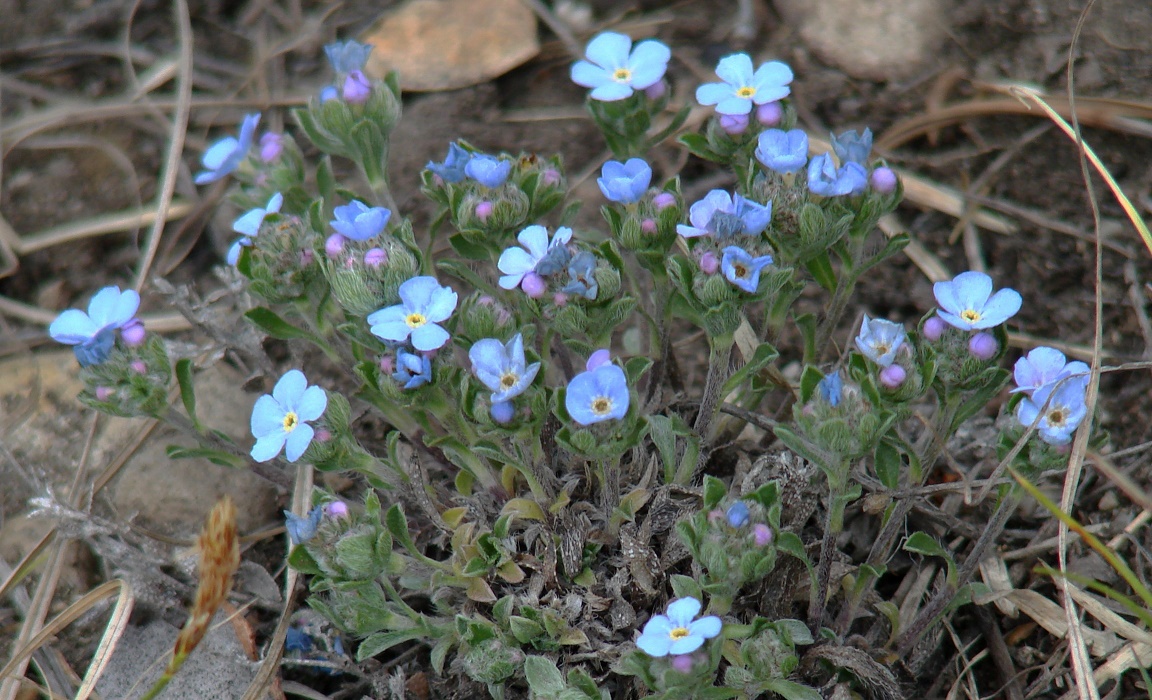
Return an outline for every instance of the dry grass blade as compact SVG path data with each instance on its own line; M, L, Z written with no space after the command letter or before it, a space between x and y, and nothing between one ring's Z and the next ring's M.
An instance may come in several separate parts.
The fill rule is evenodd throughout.
M131 612L134 606L134 598L131 587L125 582L121 582L121 590L114 610L80 687L77 692L74 700L85 700L94 692L97 682L110 662L116 646L129 622Z
M172 202L164 212L164 217L159 217L155 207L147 207L103 214L86 219L43 230L17 238L13 247L15 253L22 255L76 240L134 229L141 226L163 224L187 215L193 208L193 203L181 200Z

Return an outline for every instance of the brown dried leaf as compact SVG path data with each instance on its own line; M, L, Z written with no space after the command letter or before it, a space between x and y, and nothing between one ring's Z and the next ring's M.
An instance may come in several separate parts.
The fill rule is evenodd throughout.
M501 75L531 59L539 52L535 15L521 0L411 0L385 15L361 40L374 46L364 71L369 77L381 78L392 69L398 71L402 89L408 91L443 91L479 84Z

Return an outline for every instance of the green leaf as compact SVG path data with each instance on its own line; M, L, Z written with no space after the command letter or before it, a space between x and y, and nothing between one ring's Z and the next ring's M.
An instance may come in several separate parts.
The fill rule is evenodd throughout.
M554 662L547 658L541 656L529 655L524 659L524 668L525 678L532 693L551 696L558 694L567 687L563 676Z
M419 629L410 629L372 634L361 643L356 654L357 661L363 661L376 655L400 643L420 639L423 635L423 631Z
M708 511L716 507L726 494L726 488L723 482L713 476L705 475L703 485L703 510Z
M881 440L877 445L875 451L875 470L878 478L884 486L890 489L897 489L899 485L900 475L903 464L898 449L889 440Z
M455 234L449 237L449 242L455 251L466 259L475 260L488 260L490 256L488 248L481 243L476 242L470 237L464 234Z
M311 575L321 575L323 572L319 565L303 545L298 545L292 548L288 557L288 563L291 568L301 573Z
M904 543L903 550L928 556L947 557L949 556L946 550L932 537L921 531L918 531L911 534Z
M432 648L430 654L430 664L436 673L442 675L443 673L447 654L450 650L454 640L450 637L439 640Z
M705 160L716 162L723 162L723 157L713 151L706 137L700 134L692 133L681 135L678 139L679 143L685 146L692 154Z
M812 365L806 365L802 372L800 383L800 397L802 403L807 403L812 400L817 390L818 384L826 377L819 369Z
M193 368L191 359L185 358L176 362L175 371L180 389L181 397L185 410L197 431L202 431L202 427L196 415L196 402L193 379Z
M677 574L670 577L670 582L675 598L691 597L702 601L702 590L700 584L692 577Z
M245 317L270 336L281 340L300 339L306 339L323 346L323 341L310 331L294 326L266 307L256 307L245 313Z
M187 459L200 458L205 459L217 465L234 468L243 468L247 465L244 459L230 453L210 448L191 447L185 447L177 445L169 445L166 449L166 453L169 459Z
M420 554L417 549L414 542L411 538L407 523L405 514L399 504L394 504L388 510L385 516L385 522L386 526L396 540L409 551L415 554Z
M761 343L756 349L751 359L742 367L733 373L724 384L721 390L721 396L726 396L745 383L750 375L757 373L779 356L778 350L768 343Z
M517 616L513 615L508 618L509 628L514 637L522 644L526 644L539 637L544 634L545 630L541 624L522 616Z
M817 283L830 292L836 290L837 278L827 252L823 252L807 262L805 265Z
M782 679L768 679L759 684L760 689L778 694L787 700L822 700L822 695L814 688L798 683Z

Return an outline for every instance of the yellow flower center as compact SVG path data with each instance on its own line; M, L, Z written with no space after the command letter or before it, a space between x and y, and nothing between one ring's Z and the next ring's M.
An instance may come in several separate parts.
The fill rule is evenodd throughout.
M297 414L293 411L289 411L284 416L282 425L285 432L291 432L298 426L299 422Z
M883 355L889 353L889 348L888 344L882 342L878 342L873 345L874 352L879 355Z
M747 99L751 99L755 94L757 90L753 87L749 86L745 86L740 88L736 92L736 96Z
M615 82L622 83L627 83L631 81L632 77L632 71L627 68L622 67L615 70L612 77Z
M427 319L424 315L417 312L412 312L405 319L406 324L413 329L421 327L427 323Z
M679 640L688 636L689 636L690 632L688 628L682 627L677 627L670 630L669 634L672 640Z
M515 372L509 371L501 375L500 383L502 387L507 390L515 386L518 381L519 377Z
M600 396L593 399L591 403L591 409L594 414L599 415L605 415L611 412L613 405L612 400L606 396Z
M1064 409L1062 408L1051 409L1047 415L1047 421L1051 427L1058 428L1064 425L1067 419Z
M750 273L750 268L744 265L739 263L734 263L733 268L734 274L737 279L744 279L748 277Z
M982 316L977 310L968 309L963 311L959 314L961 318L970 323L979 322Z

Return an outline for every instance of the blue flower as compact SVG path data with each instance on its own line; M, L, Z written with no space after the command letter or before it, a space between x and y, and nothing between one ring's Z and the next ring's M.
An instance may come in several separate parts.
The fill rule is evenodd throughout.
M1016 414L1017 420L1026 427L1034 425L1042 440L1053 445L1064 445L1071 441L1072 435L1087 414L1085 394L1089 377L1085 375L1078 375L1056 382L1047 384L1039 388L1029 397L1025 398L1018 404Z
M283 203L283 195L277 191L269 200L265 208L255 208L249 211L234 221L233 228L235 232L243 234L241 238L234 242L228 251L226 259L229 265L236 265L242 247L252 246L252 239L257 236L266 215L279 212Z
M547 259L551 261L550 255L563 255L552 251L565 248L572 235L572 230L567 227L558 227L550 241L546 227L533 225L525 228L517 235L517 239L522 247L509 247L502 252L498 262L498 268L503 274L499 281L499 287L509 290L516 288L527 274L533 272L544 275L553 271L545 264L543 273L537 269L538 265Z
M886 367L890 366L895 359L897 352L906 340L906 328L901 324L881 319L871 319L865 314L861 326L861 330L855 341L857 348L867 357L881 366Z
M808 165L808 187L815 194L826 197L858 194L866 189L868 182L867 171L859 164L851 161L844 164L841 168L837 169L830 153L824 153L812 158Z
M506 402L524 392L533 381L540 367L539 361L527 366L522 335L518 333L505 344L496 339L488 338L477 341L469 351L473 374L492 392L490 399L494 404Z
M1086 363L1078 361L1068 362L1062 352L1050 347L1038 347L1019 359L1014 366L1014 377L1017 387L1011 393L1025 392L1030 396L1036 391L1045 386L1069 377L1088 374L1091 370Z
M335 220L330 222L333 229L347 238L358 241L363 241L373 238L383 231L391 215L390 210L382 207L369 207L359 200L353 200L350 204L334 208Z
M716 105L716 111L723 115L748 115L755 105L760 105L779 100L790 95L789 85L793 79L793 73L787 65L778 61L766 62L753 72L751 57L742 53L722 58L715 72L724 82L703 84L696 89L696 100L703 105Z
M630 396L626 378L622 369L614 364L600 364L593 369L576 375L568 384L565 401L565 406L572 419L581 425L586 426L608 420L620 420L627 414L630 402Z
M275 386L271 395L261 396L254 406L250 421L251 432L257 440L250 453L257 462L267 462L284 450L287 460L294 463L305 451L313 439L314 430L307 422L319 419L327 407L327 396L324 390L317 386L308 387L305 375L301 371L293 369L282 376Z
M81 366L98 365L106 360L115 342L115 331L125 326L134 319L141 299L135 290L121 291L117 285L102 288L90 301L87 313L76 309L70 309L63 312L49 326L50 336L59 343L73 346L74 353Z
M686 597L670 602L665 615L656 615L649 619L636 643L641 650L653 657L688 654L700 648L706 640L721 634L722 620L716 616L711 616L695 619L702 607L701 601L691 597Z
M472 153L453 142L449 144L448 154L442 163L429 162L425 167L446 182L455 183L462 181L466 176L465 169L472 157Z
M571 281L560 290L565 294L578 295L590 300L595 300L598 294L598 283L594 275L596 267L596 257L588 251L579 251L572 259L568 266L568 271Z
M758 289L760 273L762 269L773 262L771 255L753 257L743 249L735 246L728 246L722 250L721 269L725 277L729 282L748 293L755 293Z
M762 205L747 199L738 194L733 197L726 191L717 189L711 191L701 200L690 206L689 216L690 226L681 224L677 226L677 233L687 238L710 235L722 240L739 233L750 236L759 236L771 221L772 203Z
M802 170L808 159L808 136L802 129L793 129L786 132L779 129L768 129L760 134L755 156L765 167L782 174L790 173Z
M324 513L324 506L317 506L310 511L306 517L299 516L287 510L283 510L286 520L285 526L292 545L298 545L308 541L314 537Z
M726 511L726 518L730 526L734 528L738 528L746 524L749 518L749 509L747 505L743 500L733 502Z
M378 310L367 317L372 333L385 341L402 342L411 338L412 345L419 351L437 350L449 340L449 333L438 323L449 318L457 306L458 294L450 288L441 286L433 276L418 276L405 281L399 288L400 304Z
M241 126L239 138L228 136L217 141L204 152L201 162L205 170L197 174L194 179L195 184L206 184L220 179L235 171L250 149L261 114L255 113L245 116Z
M854 162L866 168L872 145L873 137L870 129L865 128L862 134L853 130L844 132L838 136L831 136L831 143L835 153L842 163Z
M827 403L834 408L838 406L842 398L843 384L839 371L836 371L824 377L818 384L818 388L821 398Z
M578 61L571 67L571 79L578 85L592 89L590 98L601 101L617 101L631 96L635 90L642 90L658 83L664 76L671 53L667 46L656 40L641 41L633 48L631 39L626 35L605 31L593 38L586 48L585 60Z
M606 162L602 169L602 176L597 181L602 192L608 200L625 204L638 201L647 191L653 174L651 168L642 158L632 158L624 163L612 160Z
M401 349L397 356L397 366L392 376L398 383L402 384L405 390L417 388L431 381L431 362L428 357L411 353Z
M302 630L298 628L290 626L286 632L284 646L286 652L297 651L305 653L310 652L313 647L312 637Z
M323 46L327 57L335 72L341 74L346 74L362 70L374 46L370 44L363 44L354 40L344 42L337 41Z
M510 174L511 166L511 161L497 159L496 157L484 154L474 154L468 161L464 167L466 175L486 187L491 189L499 187L504 183Z
M963 330L982 330L997 326L1005 322L1018 312L1022 304L1022 298L1016 291L1009 288L1002 289L993 294L993 283L988 275L974 270L959 274L951 281L935 283L933 289L934 295L940 307L937 315L953 327Z

